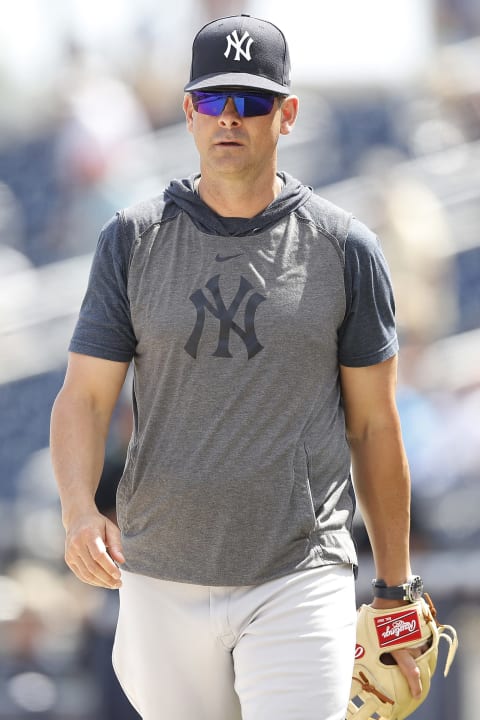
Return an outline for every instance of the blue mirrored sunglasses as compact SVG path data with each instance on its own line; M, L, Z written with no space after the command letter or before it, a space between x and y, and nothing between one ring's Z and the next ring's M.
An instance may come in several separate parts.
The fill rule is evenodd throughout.
M225 91L192 91L191 96L194 109L199 113L211 116L219 116L224 110L229 98L232 98L237 112L240 117L250 117L268 115L271 111L273 107L276 95L272 93L227 90Z

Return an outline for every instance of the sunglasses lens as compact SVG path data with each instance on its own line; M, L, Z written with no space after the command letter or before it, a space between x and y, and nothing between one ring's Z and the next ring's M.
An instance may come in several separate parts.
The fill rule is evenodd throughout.
M212 116L218 116L222 113L229 98L233 99L237 111L240 117L251 117L265 115L270 113L274 105L275 95L267 93L231 92L227 91L222 93L214 92L209 92L195 91L191 93L194 109L199 113Z
M228 97L222 94L203 92L198 91L191 93L194 109L199 113L212 116L217 116L222 113L227 101Z
M266 115L271 112L274 102L275 96L272 94L250 94L242 94L234 95L234 100L237 111L241 117L249 117Z

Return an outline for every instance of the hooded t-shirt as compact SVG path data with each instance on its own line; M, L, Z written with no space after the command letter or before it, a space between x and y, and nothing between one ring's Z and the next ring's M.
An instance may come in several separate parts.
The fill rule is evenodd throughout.
M70 351L120 362L133 362L133 404L134 426L117 495L117 513L128 571L171 580L206 585L252 585L301 569L357 561L351 530L355 506L339 379L339 365L361 367L385 361L397 352L393 298L388 269L376 236L363 224L287 174L278 173L284 188L270 205L252 219L221 217L206 205L195 191L195 177L173 181L160 196L118 212L102 229Z

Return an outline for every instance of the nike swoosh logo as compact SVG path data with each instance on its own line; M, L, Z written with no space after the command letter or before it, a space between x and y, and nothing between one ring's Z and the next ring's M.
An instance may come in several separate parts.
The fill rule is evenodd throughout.
M220 262L224 262L238 257L242 255L243 255L243 253L239 253L237 254L225 256L221 256L220 254L216 254L215 261Z

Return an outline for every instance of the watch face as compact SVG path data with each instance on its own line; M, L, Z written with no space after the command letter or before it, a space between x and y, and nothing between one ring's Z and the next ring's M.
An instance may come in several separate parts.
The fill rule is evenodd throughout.
M415 602L416 600L420 599L423 593L423 582L420 576L413 576L408 586L407 592L411 602Z

